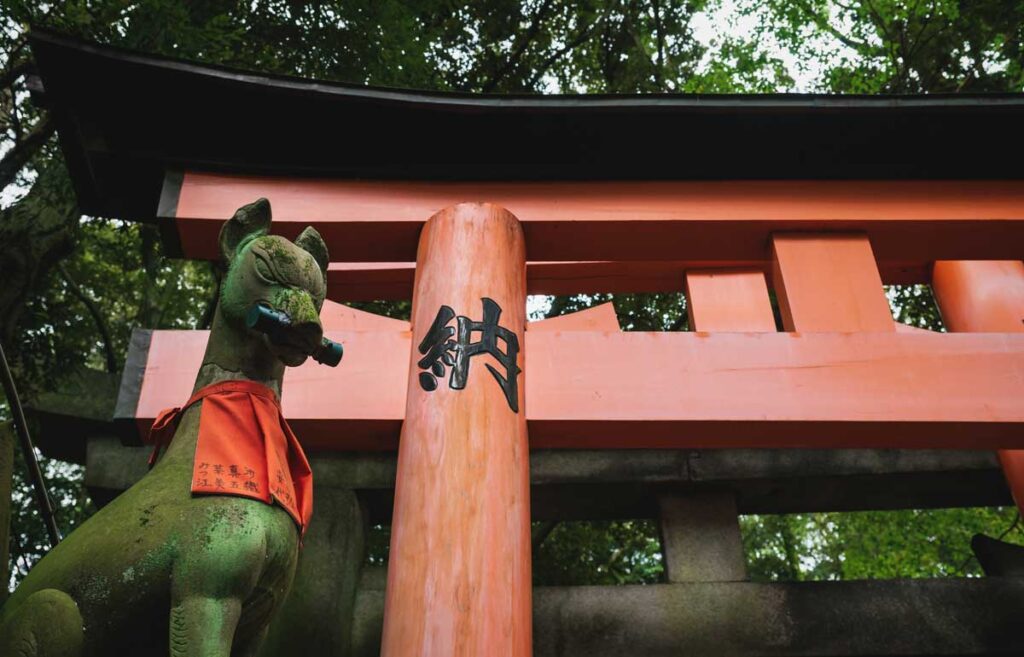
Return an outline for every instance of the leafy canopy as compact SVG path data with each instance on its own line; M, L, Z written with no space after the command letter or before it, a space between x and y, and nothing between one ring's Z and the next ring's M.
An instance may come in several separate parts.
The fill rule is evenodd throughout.
M373 0L306 2L275 0L184 2L173 0L71 0L46 3L0 0L0 281L0 336L28 398L59 385L67 373L86 367L118 376L132 327L187 328L208 326L218 283L209 265L166 259L153 226L78 214L48 114L31 103L25 83L33 65L25 37L27 25L45 26L96 41L191 60L260 71L361 84L494 93L708 93L814 91L865 93L1020 91L1024 85L1024 0L583 0L576 2L549 0ZM790 579L942 575L977 572L966 556L967 534L976 530L995 534L1014 518L1011 510L966 510L747 517L742 520L752 576L764 579ZM537 530L537 581L553 583L656 582L661 569L656 527L650 521L627 519L620 522L566 523ZM626 330L687 330L683 294L619 294L552 298L541 304L553 316L612 299ZM44 533L32 512L22 472L16 482L12 557L17 578L44 552ZM66 532L92 511L77 467L54 461L45 464ZM941 320L926 286L889 288L895 318L917 326L941 330ZM377 302L363 307L384 314L408 316L408 302ZM386 550L371 547L371 559L385 560Z

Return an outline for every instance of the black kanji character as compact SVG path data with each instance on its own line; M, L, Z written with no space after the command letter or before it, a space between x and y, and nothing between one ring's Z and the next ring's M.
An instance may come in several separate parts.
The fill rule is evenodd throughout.
M489 298L482 298L483 312L483 321L476 322L465 316L458 316L456 340L450 340L454 330L446 324L456 315L450 307L442 306L418 349L425 356L418 361L418 367L429 370L419 374L420 385L426 392L437 389L437 378L445 374L444 364L452 367L449 383L450 388L460 390L465 388L468 380L470 360L476 355L489 354L505 369L504 377L492 365L486 364L488 370L499 384L511 409L518 414L518 392L517 377L521 370L517 364L519 345L517 334L498 324L502 310L498 304ZM475 331L481 334L480 341L472 342L472 336ZM503 352L498 346L498 339L506 344Z
M418 347L418 351L425 356L418 361L418 367L430 371L421 372L419 376L419 382L422 388L427 391L434 391L437 387L437 379L445 375L445 366L453 366L455 361L452 355L456 343L450 339L455 333L454 329L446 325L455 317L455 312L449 306L443 305L439 310L435 319Z

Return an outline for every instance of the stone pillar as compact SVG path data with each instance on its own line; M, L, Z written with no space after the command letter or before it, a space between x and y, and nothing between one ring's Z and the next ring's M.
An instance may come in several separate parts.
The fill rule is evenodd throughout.
M314 491L314 514L304 539L292 586L282 607L272 622L267 638L258 654L262 657L274 657L286 655L301 657L346 657L352 654L353 619L356 596L365 554L365 523L358 499L353 490L316 485Z
M437 213L425 225L419 242L412 312L413 346L408 384L406 414L400 440L381 654L385 657L529 656L531 652L531 589L528 448L524 403L524 339L526 285L524 236L518 220L505 209L487 204L462 204Z
M715 491L664 495L659 498L659 507L663 550L667 578L670 583L740 581L747 580L746 566L734 495L731 491Z
M932 286L946 329L952 332L1024 332L1024 261L939 261L934 264ZM1024 511L1024 450L1000 450L998 454L1010 489L1018 508Z
M8 595L8 584L10 580L9 563L9 540L11 528L12 504L11 500L15 433L12 422L0 423L0 578L0 607L5 602Z

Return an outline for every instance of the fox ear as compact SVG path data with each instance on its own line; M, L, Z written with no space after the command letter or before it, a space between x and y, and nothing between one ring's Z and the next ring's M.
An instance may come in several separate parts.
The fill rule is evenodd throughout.
M219 237L219 243L222 259L228 264L235 258L241 245L253 238L265 235L269 232L272 219L270 202L266 198L261 198L240 208L234 213L233 217L222 226Z
M321 273L325 276L329 261L328 251L325 243L318 231L311 226L307 226L301 233L295 241L295 244L312 255L314 259L320 267Z

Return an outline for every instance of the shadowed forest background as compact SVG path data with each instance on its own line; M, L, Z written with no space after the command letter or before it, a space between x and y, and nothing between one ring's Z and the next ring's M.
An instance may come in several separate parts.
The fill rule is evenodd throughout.
M87 367L116 377L122 366L132 328L208 328L217 288L217 272L210 264L166 259L155 226L79 215L49 115L31 102L28 86L34 65L24 36L30 25L150 53L251 70L368 85L486 93L741 93L812 92L869 94L1015 92L1024 90L1024 0L583 0L571 3L552 0L365 0L346 2L220 1L192 3L167 1L0 2L0 335L24 398L31 400ZM750 516L740 518L750 574L756 580L787 580L961 576L981 573L969 550L970 535L980 531L1020 544L1024 537L1016 511L1007 507ZM626 519L612 522L535 523L534 577L537 584L653 583L662 577L659 535L654 521ZM624 330L688 330L683 294L622 294L532 299L533 317L555 316L612 299ZM11 554L12 585L46 552L46 536L16 453ZM95 510L82 484L81 467L44 458L44 467L65 534ZM889 287L893 316L904 323L942 331L941 319L927 286ZM375 527L367 559L379 564L387 559L387 527ZM376 302L358 307L407 319L408 302ZM10 431L8 408L0 405L0 430ZM700 152L680 152L680 158L701 158ZM880 152L900 145L877 143Z

